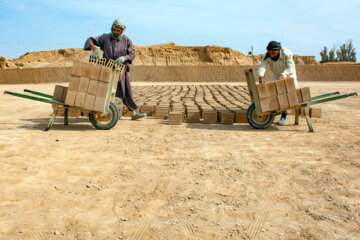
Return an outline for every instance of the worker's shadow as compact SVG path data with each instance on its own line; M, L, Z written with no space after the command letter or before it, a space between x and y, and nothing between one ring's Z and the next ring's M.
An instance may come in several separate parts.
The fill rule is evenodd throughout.
M89 121L89 119L84 117L85 118L73 118L69 117L68 120L68 125L64 125L64 119L61 117L59 117L54 120L50 129L50 131L91 131L96 130ZM22 119L20 120L25 121L33 123L33 125L24 125L17 127L21 129L32 130L39 130L43 131L47 126L49 122L50 118L33 118L29 119Z

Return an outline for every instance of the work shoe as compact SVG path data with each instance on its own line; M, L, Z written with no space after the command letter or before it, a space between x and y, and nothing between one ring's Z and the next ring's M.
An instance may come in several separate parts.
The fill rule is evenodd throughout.
M287 124L287 119L282 117L277 123L277 125L282 125L282 126Z
M146 116L146 113L136 113L136 114L131 116L131 120L136 120L142 118Z

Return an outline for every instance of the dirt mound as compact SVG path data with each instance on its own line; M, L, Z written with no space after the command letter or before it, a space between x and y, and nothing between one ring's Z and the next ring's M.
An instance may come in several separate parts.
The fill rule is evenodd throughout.
M215 46L194 47L184 46L178 46L173 43L169 43L167 44L149 46L135 46L136 58L133 64L138 65L163 66L171 66L188 65L192 66L215 65L219 66L238 65L256 65L260 64L262 55L253 56L245 55L239 51L235 51L230 48ZM20 57L20 58L8 60L8 64L3 68L26 68L49 67L56 67L71 66L74 60L82 60L86 61L90 55L90 51L85 51L79 48L72 48L70 49L64 49L48 51L33 52L27 53ZM315 57L311 56L295 56L294 59L296 64L315 64Z
M227 48L215 46L195 47L188 47L178 46L173 43L159 45L140 47L142 46L135 46L137 57L134 63L138 65L210 65L246 65L259 64L261 60L261 56L247 56L237 51Z
M12 68L16 67L12 62L8 61L5 57L1 56L0 57L0 69L11 68Z

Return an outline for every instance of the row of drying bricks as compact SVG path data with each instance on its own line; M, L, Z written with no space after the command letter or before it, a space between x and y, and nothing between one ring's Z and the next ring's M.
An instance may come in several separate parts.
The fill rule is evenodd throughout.
M159 119L169 118L169 124L179 124L185 120L190 123L200 122L202 118L204 123L212 124L218 122L231 125L234 123L246 123L246 110L250 104L249 95L247 88L242 86L216 85L199 85L193 86L189 85L179 86L163 86L142 86L134 87L135 99L141 106L139 111L151 116L155 115ZM321 109L314 109L313 113L313 117L321 117ZM120 111L124 115L130 115L126 107L122 107Z
M165 86L147 87L140 89L136 89L140 97L135 97L137 101L141 104L140 111L149 115L154 115L159 119L163 119L168 118L170 124L180 124L186 120L189 123L198 123L203 118L203 123L212 124L219 122L231 125L235 122L238 123L246 123L246 110L250 103L248 91L242 86L210 85L199 85L195 86L189 85L182 86Z

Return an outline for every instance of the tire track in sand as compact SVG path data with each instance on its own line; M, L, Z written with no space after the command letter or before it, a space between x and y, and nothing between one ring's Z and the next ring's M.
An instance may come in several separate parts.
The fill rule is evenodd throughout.
M334 240L343 239L342 236L348 233L352 233L351 232L358 228L359 230L360 228L359 224L355 223L352 223L354 224L351 224L341 232L340 232L336 238L331 237L329 238L324 238L322 239Z
M194 229L191 223L188 221L186 219L183 215L180 210L178 210L173 202L169 199L168 200L169 204L172 208L177 218L183 226L185 231L186 239L195 240L196 238Z
M166 188L167 188L168 184L169 181L165 181L160 184L157 184L153 192L155 193L159 193L158 199L154 200L155 201L150 202L150 206L149 208L145 210L144 215L147 215L146 216L143 221L142 221L132 237L133 240L138 240L142 239L143 236L148 227L153 220L155 216L160 209L161 208L167 204L167 201L163 200Z
M138 240L142 239L144 232L145 232L155 216L161 207L163 207L166 203L166 201L159 199L156 200L151 202L150 204L151 206L145 212L146 216L147 215L144 220L140 223L140 225L137 229L132 238L134 240Z
M251 229L249 236L249 239L251 240L255 240L262 226L265 221L267 216L272 202L277 195L282 181L277 182L279 183L274 184L276 185L271 189L270 193L266 198L264 206L261 208L259 217L256 219L255 223Z

